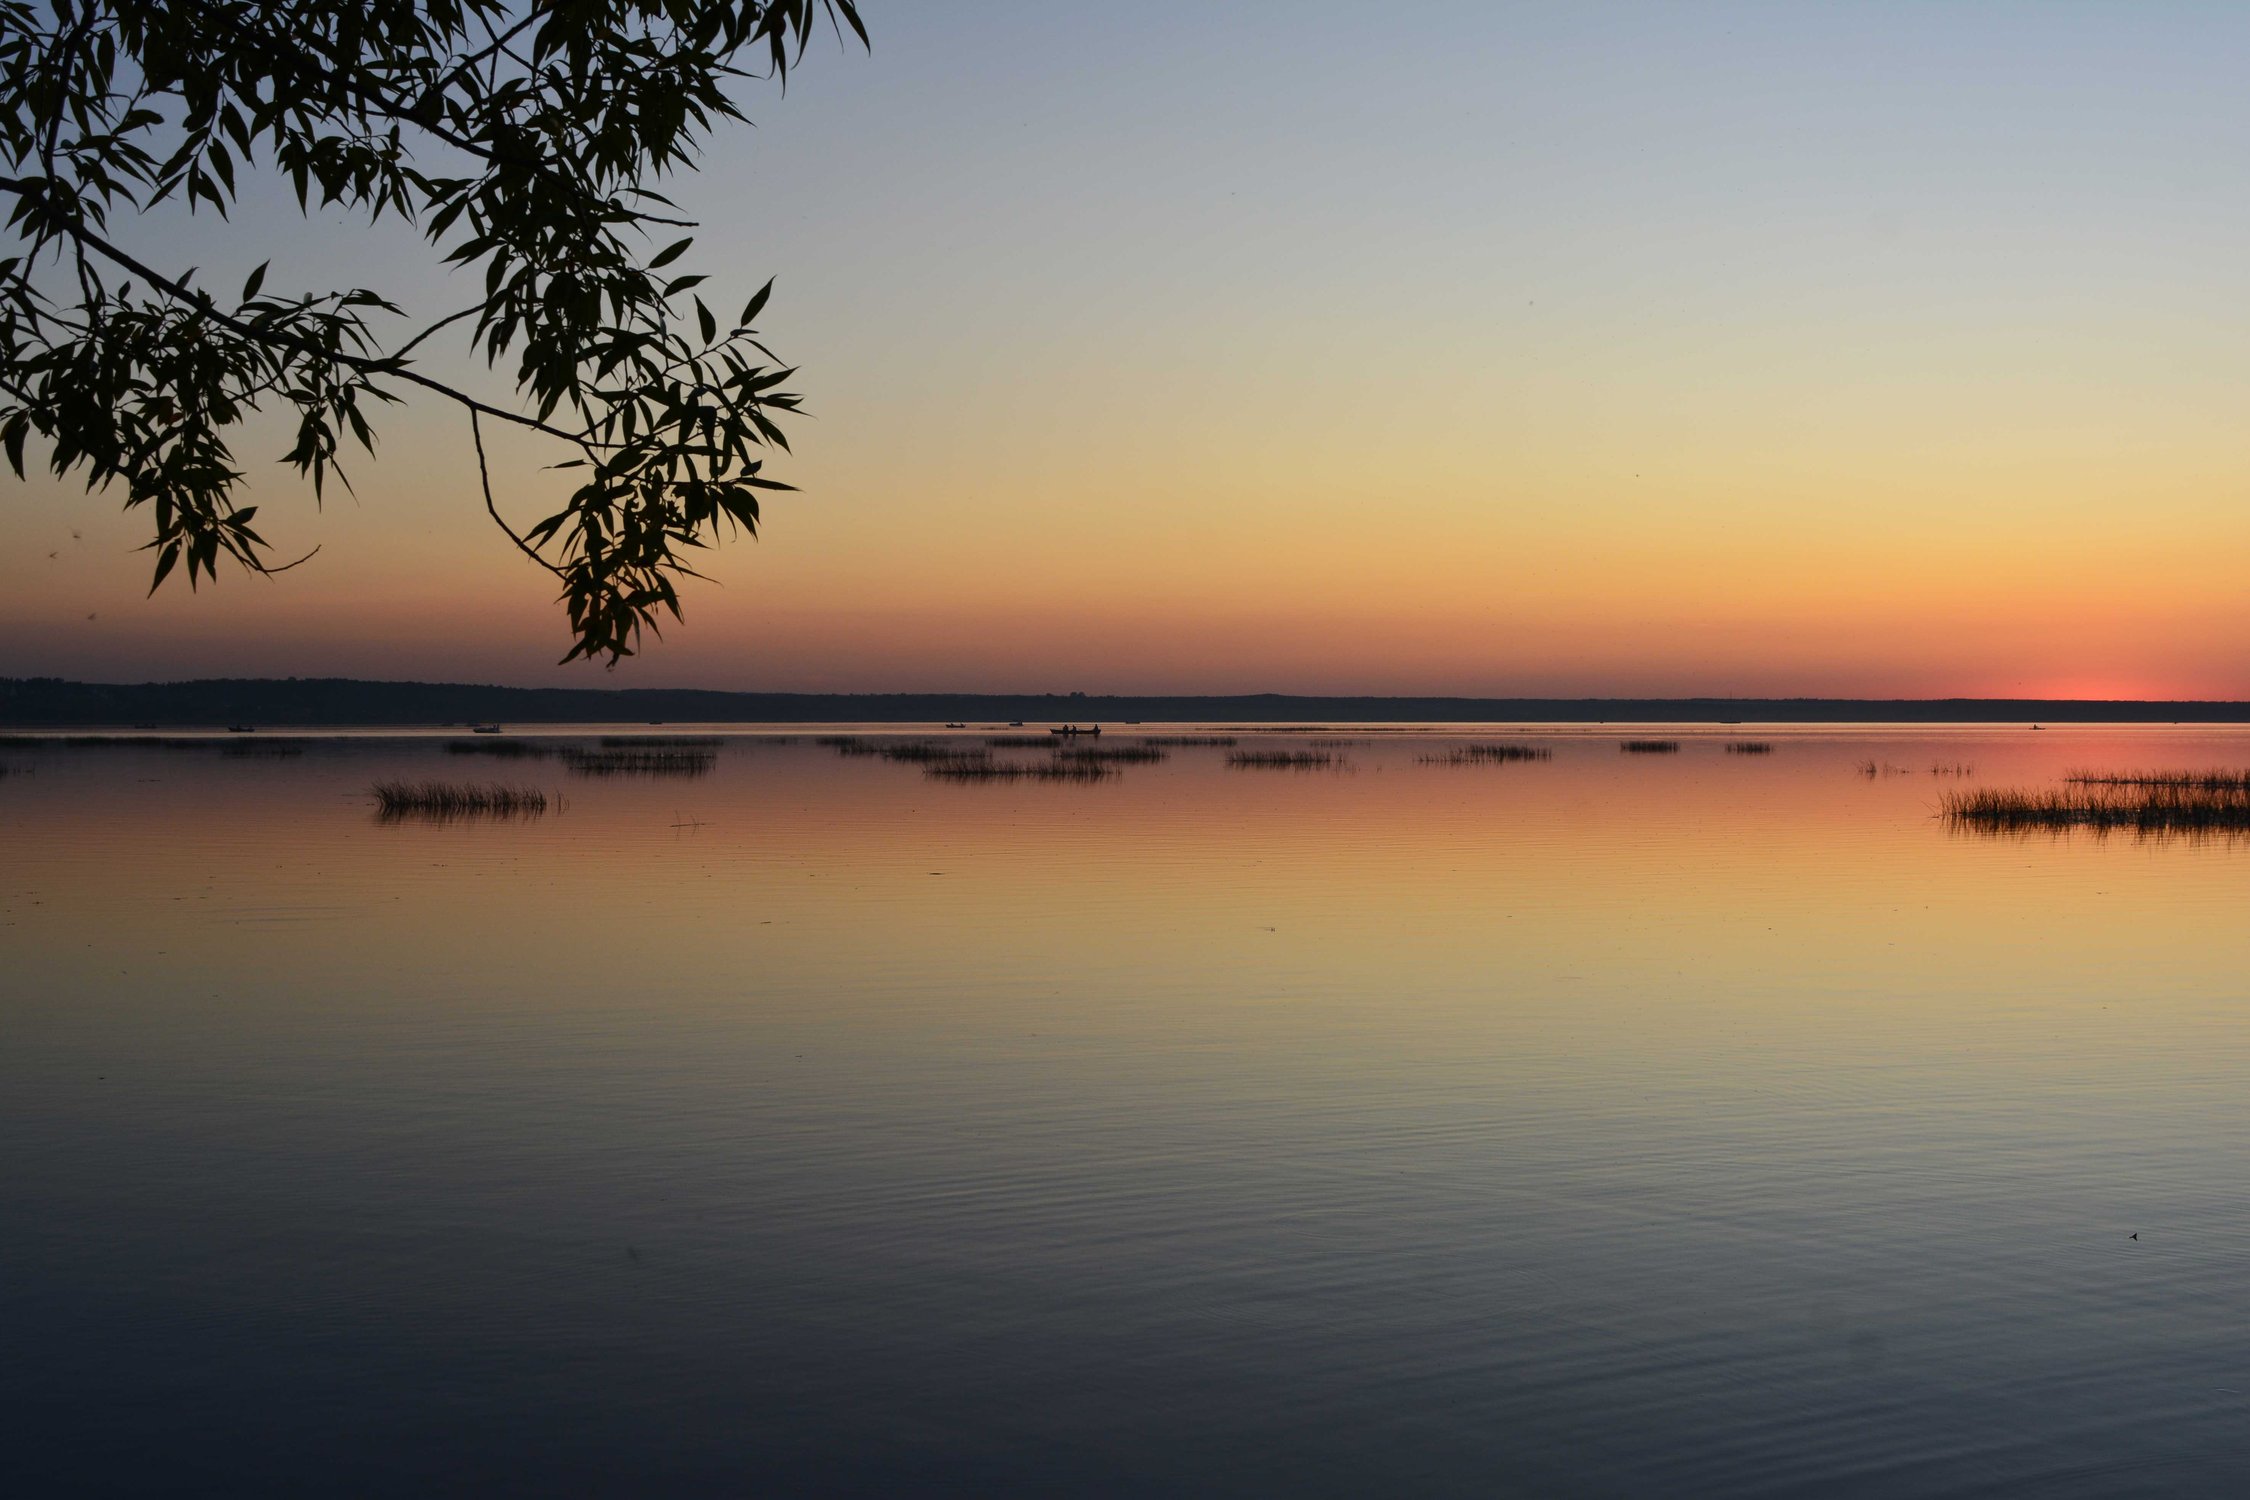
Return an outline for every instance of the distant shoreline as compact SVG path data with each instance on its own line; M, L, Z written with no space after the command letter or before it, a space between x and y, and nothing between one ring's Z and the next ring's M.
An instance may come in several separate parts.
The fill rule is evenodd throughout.
M1740 698L1528 698L1261 694L1221 695L982 694L962 693L818 694L665 689L530 688L334 678L201 680L138 684L92 683L50 678L0 678L0 727L21 729L153 726L167 729L252 724L262 727L427 726L491 721L522 724L625 723L864 724L1125 722L1246 724L1501 723L1944 723L1949 724L2250 723L2250 702L2159 700Z

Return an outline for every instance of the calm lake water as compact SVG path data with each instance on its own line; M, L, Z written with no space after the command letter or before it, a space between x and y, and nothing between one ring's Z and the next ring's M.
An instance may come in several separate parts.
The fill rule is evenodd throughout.
M1245 749L1349 738L1325 771L1241 770L1205 746L1092 783L934 781L918 766L760 734L727 737L707 775L586 777L559 759L450 756L439 738L340 737L275 755L272 734L196 749L0 749L0 1490L13 1495L163 1493L535 1494L2050 1495L2241 1492L2250 1463L2250 843L1963 835L1932 816L1949 788L2049 784L2067 768L2250 766L2250 731L2017 728L1682 730L1676 755L1621 755L1614 728L1239 736ZM378 822L367 789L383 777L466 777L544 788L567 803L531 821ZM1550 761L1450 767L1422 760L1473 739L1551 747Z

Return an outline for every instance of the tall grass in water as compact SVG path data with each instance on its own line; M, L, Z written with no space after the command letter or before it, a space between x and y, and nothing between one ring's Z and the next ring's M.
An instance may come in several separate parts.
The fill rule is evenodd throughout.
M1014 781L1087 782L1106 780L1118 775L1114 767L1092 758L1058 756L1038 761L997 761L978 751L947 757L930 758L922 763L925 775L933 779L962 782Z
M494 737L469 740L456 739L448 741L445 746L446 753L457 755L476 755L505 759L547 759L557 753L557 747L546 744Z
M600 736L598 743L601 748L612 749L667 748L673 749L716 748L724 745L725 737L716 735L617 736Z
M1115 764L1160 762L1168 758L1164 750L1155 747L1162 742L1152 740L1109 745L1079 741L1066 736L986 736L982 742L984 749L941 744L923 747L932 754L913 758L941 758L949 756L985 756L989 748L1008 749L1050 749L1059 757L1087 762Z
M2062 788L2024 791L1986 788L1946 794L1941 806L1943 816L1954 826L1988 832L2017 832L2122 829L2145 834L2250 833L2250 781L2207 786L2200 781L2138 780L2076 782Z
M378 816L386 820L423 819L438 821L474 818L498 819L534 817L544 814L550 806L546 792L533 788L430 781L414 782L393 780L375 783L370 792L377 802Z
M1239 742L1234 736L1190 736L1148 736L1141 739L1140 744L1161 747L1188 748L1193 747L1232 748Z
M1633 739L1620 742L1621 752L1629 754L1666 754L1679 752L1682 744L1677 740L1653 739Z
M2120 772L2070 771L2065 774L2065 782L2074 785L2250 793L2250 770L2216 768L2194 771L2171 771L2139 770Z
M873 757L883 753L880 745L862 737L843 735L817 736L814 744L835 750L839 755L846 757Z
M1337 758L1327 751L1234 751L1227 756L1226 764L1233 768L1306 770L1330 767L1337 763Z
M1552 749L1511 744L1490 743L1461 746L1441 753L1418 757L1419 763L1455 766L1541 761L1552 760Z
M1733 741L1725 745L1725 753L1735 755L1768 755L1773 753L1775 747L1771 742L1755 741Z
M989 752L977 747L966 747L921 741L881 744L874 751L886 760L910 763L927 763L961 757L980 758L988 756Z
M632 775L693 777L708 774L715 763L715 752L704 750L565 749L560 752L565 767L574 774L586 776Z
M1057 748L1057 758L1068 762L1112 765L1160 763L1170 758L1165 750L1141 744L1125 744L1108 746L1067 745Z

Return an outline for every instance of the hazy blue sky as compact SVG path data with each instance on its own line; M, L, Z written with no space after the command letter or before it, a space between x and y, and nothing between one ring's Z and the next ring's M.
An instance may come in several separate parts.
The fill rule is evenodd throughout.
M724 135L679 195L708 225L695 253L727 306L778 274L769 326L812 408L762 542L725 554L679 630L617 674L549 669L564 640L545 582L480 517L463 425L431 406L392 416L358 496L318 512L281 471L260 483L277 543L325 550L297 573L142 601L146 561L112 503L40 485L0 513L10 670L122 677L279 672L798 687L1191 688L1643 692L2150 692L2250 696L2250 470L2241 436L2250 395L2250 106L2240 82L2250 7L2175 4L903 5L866 0L873 56L820 45L782 96L746 89L757 129ZM436 311L459 303L402 236L299 226L265 194L227 227L170 215L132 236L139 247L231 277L271 254L273 286L362 279ZM532 447L509 452L506 502L529 517L555 489Z

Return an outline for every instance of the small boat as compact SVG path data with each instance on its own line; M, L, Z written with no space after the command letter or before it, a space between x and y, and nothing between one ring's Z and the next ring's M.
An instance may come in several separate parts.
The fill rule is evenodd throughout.
M236 724L232 724L227 727L227 732L238 734L256 733L255 726Z
M2042 731L2045 727L2039 724L2034 724L2029 727L2033 731Z
M1049 732L1053 735L1070 737L1085 736L1099 736L1102 732L1100 726L1083 727L1067 724L1060 727L1050 728Z
M962 722L949 721L943 726L952 729L962 729L968 727Z
M472 734L499 734L503 731L500 725L494 723L471 725Z
M1017 720L1015 721L1009 721L1008 727L1024 727L1024 721Z

